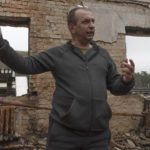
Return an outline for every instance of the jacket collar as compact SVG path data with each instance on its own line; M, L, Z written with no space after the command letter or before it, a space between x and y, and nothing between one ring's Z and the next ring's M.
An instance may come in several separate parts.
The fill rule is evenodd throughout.
M94 57L98 52L99 47L98 47L94 41L91 42L92 47L84 56L81 51L77 46L76 48L73 44L72 46L71 40L67 42L67 45L69 45L69 49L71 50L82 59L85 61L85 60L89 60L88 61Z

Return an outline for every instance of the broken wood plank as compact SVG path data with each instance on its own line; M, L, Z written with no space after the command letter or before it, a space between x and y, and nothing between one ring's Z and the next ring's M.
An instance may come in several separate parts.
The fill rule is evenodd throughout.
M10 134L13 135L14 133L14 118L15 108L11 108L10 115L11 113L11 121L10 125L11 123L10 130Z
M4 114L3 107L1 107L0 110L0 133L3 133L4 120Z
M9 126L9 107L6 107L5 110L6 110L5 121L5 134L7 135L8 134Z

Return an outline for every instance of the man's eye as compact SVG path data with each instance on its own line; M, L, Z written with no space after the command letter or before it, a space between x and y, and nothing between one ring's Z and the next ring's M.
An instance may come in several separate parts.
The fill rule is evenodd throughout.
M89 22L86 20L82 22L85 23L85 24Z

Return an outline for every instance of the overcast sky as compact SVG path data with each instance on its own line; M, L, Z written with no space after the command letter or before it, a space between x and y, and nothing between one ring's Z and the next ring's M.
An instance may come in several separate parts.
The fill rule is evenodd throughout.
M150 37L140 37L130 36L126 36L126 40L127 56L128 58L132 58L134 61L136 66L135 67L135 71L137 72L146 71L150 73Z
M135 69L136 72L146 71L150 73L150 37L140 37L130 36L126 36L126 42L127 54L127 58L130 58L134 60L136 68ZM28 49L28 28L22 28L6 27L2 27L3 37L9 40L10 44L14 49L19 50L23 50L27 51Z
M8 40L11 46L16 50L28 51L28 28L20 27L1 27L2 29L2 33L4 38Z

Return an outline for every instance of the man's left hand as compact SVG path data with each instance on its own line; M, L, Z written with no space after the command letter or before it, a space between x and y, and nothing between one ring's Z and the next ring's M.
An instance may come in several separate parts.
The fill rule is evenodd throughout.
M125 59L123 62L122 67L123 79L125 83L126 81L126 83L131 81L131 80L133 77L135 68L135 64L134 64L133 60L129 59L129 62L128 59Z

